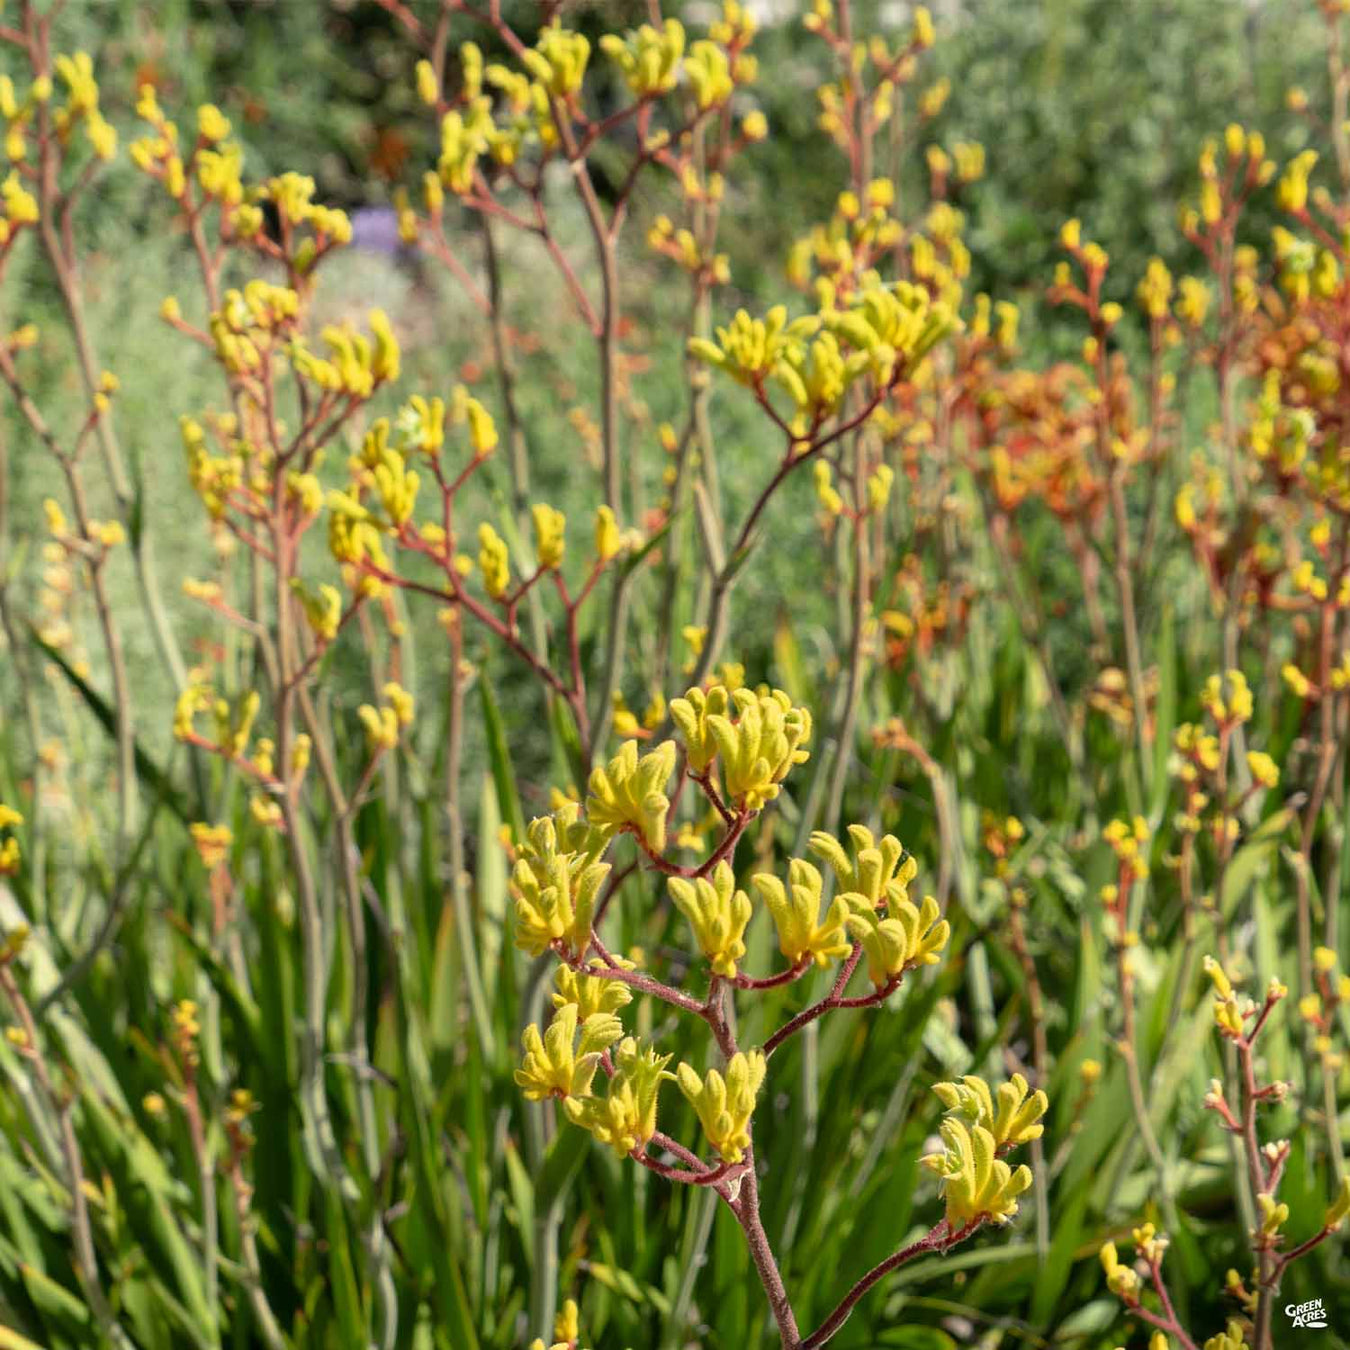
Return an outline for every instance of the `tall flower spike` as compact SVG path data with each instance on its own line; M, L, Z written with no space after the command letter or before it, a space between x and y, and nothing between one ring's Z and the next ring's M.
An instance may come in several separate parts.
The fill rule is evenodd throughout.
M539 955L559 939L579 958L590 944L592 919L600 887L611 868L592 851L567 851L559 830L559 822L552 817L542 817L532 821L511 878L516 894L516 945L532 955Z
M812 733L812 718L806 709L793 707L789 696L779 689L762 695L748 690L738 690L731 696L738 715L734 723L726 716L708 715L707 726L718 746L723 785L728 796L746 810L757 811L779 794L779 784L792 767L809 759L809 752L804 748Z
M746 951L743 935L752 914L752 903L744 891L735 889L734 873L728 862L721 860L714 869L711 878L702 877L692 881L677 877L670 878L668 883L671 896L676 906L689 922L701 951L716 973L731 978L737 974L736 962Z
M876 908L893 900L897 903L908 899L908 885L917 873L917 861L911 856L907 856L897 837L888 834L876 841L870 830L860 824L848 826L848 834L853 847L852 859L838 839L824 831L814 831L809 840L810 850L831 866L842 890L862 894Z
M548 1028L541 1036L537 1023L527 1026L522 1037L523 1056L521 1066L515 1072L515 1080L528 1100L543 1100L551 1096L567 1099L587 1096L602 1053L623 1035L622 1025L616 1015L603 1014L588 1018L581 1030L580 1045L576 1045L578 1024L576 1005L569 1004L558 1010Z
M949 921L939 919L938 905L932 896L925 897L921 907L916 908L907 898L891 904L889 913L883 918L864 894L846 893L842 898L852 911L847 921L848 931L862 944L868 963L869 977L876 988L880 988L896 980L909 969L921 965L936 964L950 934Z
M999 1151L1028 1142L1043 1135L1044 1126L1039 1121L1049 1107L1046 1095L1041 1089L1029 1094L1028 1082L1019 1073L992 1092L983 1078L967 1074L960 1083L946 1082L935 1084L933 1090L948 1108L970 1122L981 1126L990 1132Z
M833 959L847 955L851 948L844 931L848 916L848 904L842 897L835 897L830 904L825 919L820 921L823 882L820 872L808 862L794 858L789 864L788 886L771 874L757 874L750 880L769 909L778 933L781 953L794 965L808 957L818 965L825 966Z
M766 1060L761 1050L752 1050L748 1054L739 1052L728 1062L725 1078L714 1068L703 1078L686 1063L679 1064L676 1077L681 1090L694 1107L709 1141L726 1162L739 1163L750 1143L749 1123L766 1073Z
M636 833L650 851L659 854L664 851L669 800L664 791L675 768L676 748L674 741L667 741L639 758L636 740L624 742L618 755L591 773L586 808L587 819L608 838L626 829Z
M941 1125L940 1132L947 1147L944 1152L925 1156L921 1162L942 1179L948 1228L954 1231L980 1219L988 1219L1001 1224L1008 1222L1018 1209L1016 1198L1030 1187L1032 1179L1030 1169L1023 1165L1014 1170L997 1157L993 1136L980 1125L968 1130L959 1119L948 1117Z
M659 1092L662 1082L675 1077L665 1069L672 1056L657 1054L652 1048L640 1049L635 1038L625 1038L614 1052L615 1073L609 1081L606 1097L571 1097L564 1108L570 1120L588 1131L601 1143L609 1145L621 1159L645 1147L655 1133Z

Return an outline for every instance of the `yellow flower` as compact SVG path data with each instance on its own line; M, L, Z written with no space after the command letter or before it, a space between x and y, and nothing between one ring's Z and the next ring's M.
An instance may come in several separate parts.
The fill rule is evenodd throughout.
M1271 756L1263 752L1249 751L1247 755L1248 766L1254 780L1264 788L1274 788L1279 784L1280 770Z
M866 897L874 908L889 902L898 903L908 900L908 885L918 872L917 861L906 853L899 840L889 833L877 841L867 827L853 823L847 831L854 850L852 859L838 840L824 831L814 831L809 840L810 851L830 864L842 889Z
M1270 1193L1260 1193L1257 1197L1260 1214L1260 1234L1265 1237L1275 1237L1289 1216L1289 1206L1284 1203L1277 1203Z
M818 330L820 322L818 316L806 316L789 323L785 306L777 306L769 310L764 320L754 319L744 310L739 310L728 327L716 329L718 342L700 338L689 339L688 350L696 358L723 369L741 384L753 385L765 379L789 353L801 354L803 341Z
M556 991L552 996L553 1005L560 1008L569 1003L577 1005L579 1019L584 1022L588 1017L600 1013L616 1014L631 1001L632 995L628 986L620 981L574 971L568 966L560 965L555 974ZM622 958L616 958L626 966L631 963L622 962Z
M621 38L613 34L606 34L600 40L600 47L618 66L633 95L642 98L668 92L676 87L685 43L685 32L681 22L668 17L660 31L647 24Z
M675 905L689 922L701 951L716 973L733 978L737 972L736 961L745 954L744 932L752 914L751 902L745 891L736 889L732 867L723 859L715 866L711 879L703 876L692 881L677 877L669 878L668 887Z
M550 817L536 818L529 826L512 874L516 914L515 943L536 957L557 941L562 941L579 958L590 944L592 919L600 888L611 868L599 860L599 850L590 846L589 831L575 824L576 803L569 803ZM580 1006L580 996L573 1005Z
M633 831L653 853L662 853L666 842L666 823L670 804L664 790L675 768L676 748L674 741L667 741L639 758L636 740L624 742L617 757L593 770L589 779L586 812L588 820L609 838L625 829Z
M708 724L710 716L726 716L730 703L730 695L724 685L714 685L706 691L698 687L690 688L682 698L672 699L669 706L670 715L680 732L685 744L688 767L695 774L703 775L715 759L718 751L718 744ZM699 630L686 630L686 639L690 632Z
M780 689L760 694L740 688L730 695L738 717L734 722L726 715L708 713L705 726L717 744L723 786L729 799L747 811L756 812L779 794L779 784L793 766L806 762L810 754L804 747L811 737L812 720L808 709L793 707L789 696Z
M229 827L224 825L213 826L203 822L197 822L190 825L190 832L202 862L209 871L224 863L233 840L233 834Z
M1030 1187L1032 1179L1030 1169L1023 1165L1014 1170L997 1156L993 1136L979 1124L970 1129L958 1119L949 1117L942 1122L940 1132L946 1147L944 1152L926 1155L921 1162L940 1177L946 1206L945 1217L949 1230L955 1231L981 1219L1006 1224L1019 1209L1015 1198Z
M514 1076L527 1100L542 1100L554 1096L565 1099L587 1095L602 1053L623 1035L622 1025L617 1017L607 1014L590 1017L582 1026L579 1046L577 1042L578 1021L576 1005L568 1004L557 1011L543 1035L535 1022L526 1027L522 1037L523 1059Z
M563 1105L569 1120L592 1133L598 1142L610 1146L620 1158L644 1148L655 1132L659 1091L662 1082L675 1076L665 1070L671 1056L658 1054L651 1048L640 1050L636 1039L625 1038L612 1055L615 1068L604 1097L574 1095Z
M1317 153L1312 150L1304 150L1292 160L1277 185L1277 200L1281 209L1292 214L1300 213L1306 209L1309 176L1318 159Z
M200 106L198 110L198 130L202 137L211 142L218 142L229 136L231 128L230 122L223 115L216 105L208 103Z
M704 1079L685 1062L678 1066L676 1077L682 1092L694 1107L710 1143L726 1162L739 1163L750 1144L749 1128L758 1093L766 1074L766 1060L761 1050L753 1050L748 1053L737 1052L728 1063L725 1077L716 1069L709 1070Z
M823 882L820 872L808 862L794 858L789 864L787 888L775 875L759 874L752 877L752 883L769 909L778 933L782 954L794 965L808 958L823 967L833 959L846 956L851 949L844 932L848 916L848 903L838 895L831 901L824 922L820 921Z
M602 504L597 510L595 523L594 536L595 551L600 561L607 562L617 555L622 545L622 537L614 513L610 507Z
M534 49L521 52L520 59L529 72L554 97L565 98L578 92L582 85L590 51L590 43L583 35L565 30L557 21L540 32Z
M439 88L434 69L430 61L423 59L416 63L415 71L418 96L425 105L435 106L439 97Z
M537 561L543 569L556 569L561 565L565 550L565 515L550 505L540 503L532 507L532 516L536 537Z
M878 989L897 980L907 971L920 965L936 964L950 934L949 922L939 918L939 909L934 897L926 896L919 908L908 900L889 901L884 918L865 895L846 892L842 897L852 910L847 922L848 931L861 943L868 961L869 978Z
M480 525L478 533L480 548L478 561L488 595L494 599L500 599L507 589L510 581L510 566L507 545L490 524L485 522Z
M1043 1135L1044 1127L1039 1121L1049 1107L1046 1094L1040 1090L1030 1094L1027 1082L1020 1074L1015 1074L993 1093L983 1078L967 1074L960 1083L946 1082L935 1084L933 1090L948 1108L970 1122L987 1130L999 1151L1028 1142Z
M1244 1337L1243 1324L1235 1319L1230 1319L1225 1332L1216 1335L1206 1340L1204 1344L1203 1350L1248 1350Z
M1100 1250L1099 1255L1107 1280L1108 1288L1127 1303L1136 1302L1140 1283L1137 1273L1132 1268L1120 1263L1114 1242L1107 1242Z

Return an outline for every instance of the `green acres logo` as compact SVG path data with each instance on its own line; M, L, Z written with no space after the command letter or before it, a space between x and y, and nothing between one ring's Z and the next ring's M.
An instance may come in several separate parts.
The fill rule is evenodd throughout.
M1327 1327L1322 1299L1314 1299L1297 1305L1291 1303L1285 1307L1286 1315L1290 1318L1292 1327L1310 1329Z

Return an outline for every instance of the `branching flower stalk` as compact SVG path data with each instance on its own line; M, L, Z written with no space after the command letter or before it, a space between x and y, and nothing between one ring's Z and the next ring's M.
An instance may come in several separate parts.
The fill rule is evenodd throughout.
M1290 1151L1288 1139L1262 1145L1257 1126L1258 1107L1283 1101L1291 1085L1280 1082L1262 1084L1256 1068L1255 1047L1275 1008L1287 997L1288 988L1273 978L1260 1005L1239 996L1220 962L1206 956L1205 970L1214 988L1214 1020L1221 1039L1233 1046L1238 1069L1236 1085L1213 1079L1203 1104L1218 1117L1224 1129L1240 1141L1245 1178L1258 1219L1249 1236L1255 1265L1250 1289L1236 1270L1229 1273L1227 1291L1239 1300L1246 1318L1230 1320L1226 1335L1205 1341L1207 1350L1233 1350L1250 1342L1251 1350L1273 1350L1272 1315L1283 1277L1290 1265L1324 1242L1343 1225L1350 1210L1350 1181L1343 1178L1317 1229L1307 1239L1284 1251L1283 1227L1291 1211L1277 1196ZM1108 1242L1100 1252L1108 1286L1130 1312L1177 1340L1187 1350L1197 1350L1197 1342L1180 1324L1163 1275L1162 1260L1169 1241L1147 1223L1133 1233L1137 1253L1147 1265L1149 1279L1161 1307L1156 1311L1143 1302L1144 1284L1135 1268L1120 1262L1114 1243ZM1236 1093L1236 1105L1230 1103L1229 1094Z
M926 1253L946 1250L988 1222L1007 1222L1033 1178L1025 1166L1013 1172L1000 1155L1039 1136L1046 1099L1017 1076L996 1091L975 1076L934 1089L952 1113L941 1127L946 1150L925 1159L946 1193L946 1215L923 1239L901 1250L860 1280L819 1328L804 1337L761 1217L751 1120L773 1056L788 1038L833 1010L882 1006L911 970L936 963L951 931L931 896L916 906L908 892L918 867L892 835L878 840L861 825L850 826L847 846L826 832L813 834L810 851L829 866L841 893L825 904L822 873L806 859L791 860L786 884L774 873L752 876L752 888L771 913L786 966L774 975L750 976L740 966L755 902L737 886L731 858L743 831L779 793L781 780L808 758L812 719L781 692L695 686L669 706L679 737L640 755L635 740L592 774L585 806L570 801L531 823L513 873L517 944L530 954L549 951L559 960L555 1014L546 1029L527 1027L517 1080L529 1100L557 1099L568 1118L614 1150L667 1179L713 1190L741 1227L785 1350L822 1346L836 1334L864 1293L897 1266ZM632 835L650 868L666 876L673 904L685 916L709 973L704 995L665 981L611 952L597 931L598 898L611 866L603 859L613 839ZM626 1035L618 1013L638 993L706 1024L720 1065L702 1074L686 1062L669 1072L670 1057ZM731 993L784 986L836 961L841 962L830 994L785 1021L759 1048L743 1048L732 1026ZM725 824L721 841L697 867L672 863L665 854L675 775L696 785ZM661 1084L673 1079L693 1107L717 1159L710 1161L656 1129ZM849 996L849 981L865 960L871 991Z

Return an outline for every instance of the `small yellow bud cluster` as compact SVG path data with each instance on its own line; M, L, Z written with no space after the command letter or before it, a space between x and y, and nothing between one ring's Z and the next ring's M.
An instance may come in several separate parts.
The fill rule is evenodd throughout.
M366 731L368 741L373 752L378 753L396 748L402 730L413 722L415 705L412 695L397 682L387 682L383 688L384 703L377 707L364 703L358 710L358 715Z
M293 592L300 604L311 631L319 642L325 644L331 642L336 638L341 624L343 605L341 593L334 586L325 583L312 590L301 578L293 578L291 584Z
M554 1344L546 1347L542 1339L536 1338L531 1344L528 1350L579 1350L579 1317L578 1306L574 1300L568 1298L556 1317L553 1329Z
M1334 1076L1341 1068L1344 1057L1334 1046L1332 1033L1339 1024L1341 1008L1350 1002L1350 974L1336 975L1337 955L1330 947L1318 946L1313 952L1313 972L1318 992L1311 993L1299 1000L1298 1012L1313 1033L1313 1048L1320 1057L1325 1072Z
M686 228L676 228L668 216L661 215L656 218L648 232L647 241L649 247L671 259L691 275L704 278L715 284L726 284L730 279L729 255L722 253L706 253L701 250L693 232Z
M171 1010L171 1026L173 1041L181 1063L187 1069L193 1069L198 1062L199 1056L198 1042L201 1034L198 1005L194 1000L184 999L176 1003Z
M975 1075L966 1075L960 1083L946 1082L935 1084L933 1089L948 1110L971 1125L980 1127L990 1134L996 1151L1001 1152L1040 1137L1045 1130L1041 1120L1048 1108L1048 1100L1044 1091L1030 1092L1026 1080L1018 1073L993 1092L985 1080Z
M1256 1010L1249 999L1239 1000L1230 978L1218 961L1208 955L1204 958L1203 967L1213 984L1215 992L1215 1000L1213 1010L1216 1027L1225 1038L1232 1040L1241 1040L1245 1033L1245 1022Z
M507 591L510 581L509 551L505 542L491 525L485 522L479 526L478 536L480 549L478 559L479 566L488 595L493 599L500 599Z
M810 849L832 867L842 891L840 898L848 907L847 930L861 945L867 958L869 978L877 989L893 987L909 969L936 963L950 936L950 923L942 918L935 898L926 895L918 907L909 899L909 884L917 873L917 863L891 834L877 842L865 827L855 824L848 828L855 852L852 859L837 839L819 830L810 837Z
M534 49L522 52L520 58L529 72L552 97L566 99L576 95L581 89L590 55L590 42L582 35L565 29L556 21L540 32Z
M1149 875L1149 868L1146 854L1142 847L1148 842L1150 835L1147 823L1142 817L1136 816L1132 822L1113 820L1103 830L1103 837L1110 845L1121 865L1122 874L1128 879L1143 880Z
M1248 1350L1243 1323L1236 1319L1230 1319L1225 1331L1207 1339L1204 1343L1203 1350Z
M23 816L16 810L0 801L0 831L5 832L0 842L0 877L16 875L19 869L21 855L18 841L12 832L16 827L23 824Z
M781 953L795 966L810 960L821 966L848 954L850 947L845 935L850 905L841 895L830 901L825 918L821 919L823 880L819 871L806 860L792 859L789 864L787 885L771 874L756 874L750 881L771 913L778 935Z
M613 1054L614 1069L604 1097L572 1094L564 1103L564 1111L572 1122L587 1130L600 1143L608 1145L620 1159L643 1149L655 1133L660 1085L673 1076L666 1070L672 1056L659 1054L650 1047L642 1047L635 1038L625 1037L615 1048ZM597 1014L585 1023L586 1027L603 1014Z
M1145 276L1137 288L1137 299L1152 322L1161 323L1167 319L1173 291L1173 281L1171 273L1162 259L1155 256L1150 259Z
M1306 214L1309 178L1318 158L1317 151L1305 150L1296 156L1287 166L1277 185L1277 200L1279 208L1295 216Z
M7 124L4 143L5 155L12 164L19 164L27 158L27 131L39 108L50 100L52 89L51 78L45 74L34 80L22 102L17 98L13 80L7 75L0 77L0 116Z
M23 185L16 171L11 171L0 184L0 199L3 203L5 216L0 220L0 246L9 244L21 228L36 224L39 218L39 207L36 199Z
M1114 1242L1107 1242L1100 1248L1099 1255L1106 1278L1108 1289L1123 1301L1127 1307L1136 1305L1139 1301L1140 1279L1135 1270L1120 1261Z
M674 18L667 18L660 30L646 24L622 38L609 33L600 39L601 50L615 63L632 93L639 98L648 98L671 91L678 83L681 59L685 50L686 35L682 24Z
M587 1096L602 1054L624 1034L620 1018L612 1014L596 1013L581 1022L576 1004L567 1004L557 1010L547 1030L541 1035L537 1023L526 1027L522 1039L524 1055L521 1067L515 1071L515 1080L529 1100L537 1101L555 1097L565 1101L570 1098Z
M682 699L672 699L669 710L688 747L691 767L697 773L707 773L714 760L719 760L724 790L730 801L746 812L756 812L779 794L779 786L789 770L810 758L806 746L812 734L810 711L793 706L789 697L781 689L757 693L746 689L728 690L724 683L706 690L690 689Z
M1204 692L1200 696L1200 703L1219 726L1236 726L1251 719L1251 689L1241 670L1229 670L1226 677L1212 674L1204 684Z
M591 772L586 807L587 819L608 839L621 832L632 832L646 849L659 854L665 849L667 819L670 803L665 791L675 767L676 751L675 741L667 741L639 758L636 740L624 742L618 755Z
M55 110L52 120L59 138L64 145L75 125L82 124L91 149L98 160L107 162L115 156L117 144L117 133L102 115L99 106L100 90L93 73L93 61L86 51L78 51L71 55L57 55L52 63L68 90L66 105Z
M229 827L224 825L211 825L204 822L195 822L190 827L191 837L203 864L208 870L213 871L227 860L233 840L233 833Z
M327 358L320 357L307 350L297 338L290 346L290 357L295 370L327 393L339 393L362 399L369 398L378 386L398 379L400 371L400 348L386 315L381 310L372 310L367 317L371 334L370 340L349 325L324 327L319 336L329 351Z

